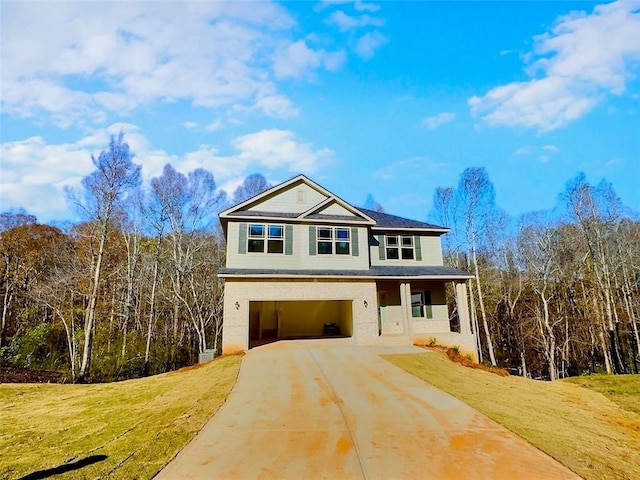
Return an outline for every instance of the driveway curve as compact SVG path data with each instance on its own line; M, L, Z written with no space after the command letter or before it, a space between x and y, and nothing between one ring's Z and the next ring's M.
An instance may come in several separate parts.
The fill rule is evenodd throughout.
M467 479L575 479L579 477L531 445L465 404L380 358L380 354L425 352L414 347L361 347L328 340L277 342L253 349L245 355L237 383L226 402L195 438L155 479L179 479Z

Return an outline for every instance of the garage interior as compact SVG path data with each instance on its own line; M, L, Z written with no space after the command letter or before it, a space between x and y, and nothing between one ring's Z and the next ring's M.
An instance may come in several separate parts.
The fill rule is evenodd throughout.
M351 337L353 333L353 315L352 300L297 300L295 301L251 301L249 307L249 348L284 339L307 339L331 337Z

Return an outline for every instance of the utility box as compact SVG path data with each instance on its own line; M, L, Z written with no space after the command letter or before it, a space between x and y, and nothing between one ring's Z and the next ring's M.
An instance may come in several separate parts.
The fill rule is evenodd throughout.
M216 350L214 349L207 349L203 351L205 352L199 353L198 359L198 363L202 364L211 361L215 358Z

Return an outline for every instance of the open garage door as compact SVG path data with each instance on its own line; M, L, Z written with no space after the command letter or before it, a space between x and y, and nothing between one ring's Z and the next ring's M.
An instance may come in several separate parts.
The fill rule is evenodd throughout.
M353 333L353 312L351 300L312 300L298 301L251 301L249 312L250 348L281 339L320 338L328 336L352 337Z

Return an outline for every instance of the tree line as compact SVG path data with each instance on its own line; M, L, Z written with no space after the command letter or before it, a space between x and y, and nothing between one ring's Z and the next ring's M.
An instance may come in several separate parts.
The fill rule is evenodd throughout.
M64 228L38 223L36 218L20 210L0 214L0 294L2 301L0 332L0 359L22 366L68 372L69 381L117 380L163 372L194 363L205 349L219 350L222 330L223 285L216 272L225 264L225 247L217 212L271 187L261 174L249 175L230 198L217 186L213 174L202 168L184 175L168 164L146 189L141 187L141 170L122 134L112 137L108 148L92 159L94 170L76 187L66 191L69 200L84 220ZM446 264L472 272L474 278L467 283L474 331L478 332L480 361L501 366L526 377L552 379L592 372L638 373L640 358L639 316L640 312L640 223L636 214L623 207L611 184L604 181L594 186L581 173L567 183L554 211L528 213L512 220L496 203L494 187L484 168L466 168L455 187L436 188L429 220L452 229L442 237ZM384 211L370 194L364 207ZM449 310L455 318L455 304Z
M554 210L527 213L516 219L509 218L496 203L494 188L484 168L467 168L461 175L456 187L436 188L430 220L452 227L451 232L442 238L446 261L451 266L468 270L475 277L468 285L473 325L478 333L480 360L504 367L525 376L554 380L558 378L594 372L622 374L639 372L640 352L639 318L640 312L640 225L637 214L624 207L610 183L604 181L592 186L582 172L567 182Z
M216 272L225 264L225 248L217 214L232 202L237 203L270 187L262 175L251 175L237 188L231 200L216 184L213 174L204 169L197 169L185 175L166 164L161 175L151 179L149 189L141 188L141 166L136 164L123 135L112 136L109 147L92 159L94 170L82 180L81 185L66 191L70 204L76 208L83 220L64 229L38 223L36 218L22 211L0 213L0 295L3 299L0 329L0 356L11 363L32 368L67 371L69 380L82 382L123 379L167 371L194 363L199 352L221 347L223 286Z

